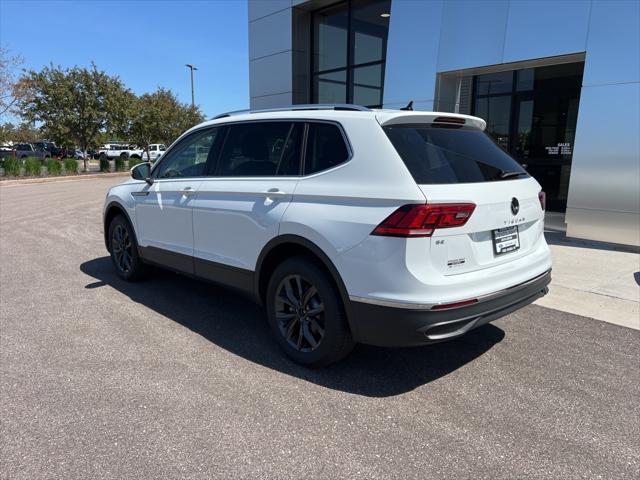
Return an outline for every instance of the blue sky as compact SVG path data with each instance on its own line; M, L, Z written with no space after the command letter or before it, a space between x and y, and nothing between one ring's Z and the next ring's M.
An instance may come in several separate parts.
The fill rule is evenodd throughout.
M91 61L111 75L119 76L126 86L138 94L153 91L159 86L171 89L184 103L191 103L189 71L184 64L191 63L198 67L195 77L196 102L208 118L223 111L247 108L249 103L247 27L247 5L245 0L218 0L112 1L76 0L56 1L0 0L0 45L25 58L23 68L38 69L51 63L64 67L89 66Z

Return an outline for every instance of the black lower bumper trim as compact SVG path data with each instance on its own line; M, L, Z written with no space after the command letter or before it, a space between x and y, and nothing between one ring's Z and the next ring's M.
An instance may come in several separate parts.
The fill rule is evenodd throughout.
M349 310L352 322L356 327L355 335L358 342L372 345L392 347L415 346L433 343L457 337L475 328L511 313L531 303L546 294L552 273L548 271L534 280L507 290L502 295L494 296L487 300L463 307L449 310L421 310L390 307L352 301Z

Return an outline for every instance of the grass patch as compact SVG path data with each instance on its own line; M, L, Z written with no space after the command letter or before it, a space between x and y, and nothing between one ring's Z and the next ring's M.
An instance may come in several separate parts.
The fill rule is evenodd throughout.
M25 170L26 175L31 176L41 176L41 171L42 163L40 159L33 157L27 157L24 162Z
M22 167L22 162L20 159L13 157L9 157L5 159L4 163L5 175L8 176L19 176L21 165Z
M77 162L75 159L69 158L65 158L63 161L63 165L64 171L68 174L76 174L77 172Z
M47 159L46 163L47 171L49 176L57 176L61 174L62 172L62 164L60 161L53 159Z

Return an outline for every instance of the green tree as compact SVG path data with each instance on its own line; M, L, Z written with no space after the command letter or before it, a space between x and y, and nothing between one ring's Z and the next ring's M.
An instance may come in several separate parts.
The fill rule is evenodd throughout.
M0 144L11 141L16 142L24 142L31 143L41 138L41 132L33 126L26 123L15 125L9 122L0 125Z
M150 94L144 94L138 98L135 104L128 134L130 140L134 142L146 152L149 159L149 145L153 143L163 143L167 145L171 143L182 133L189 128L203 121L203 116L199 109L180 102L171 91L161 88Z
M93 146L108 133L121 134L130 129L129 120L135 97L122 83L118 77L112 77L92 65L89 69L76 67L69 69L49 66L38 72L32 70L25 73L18 82L20 114L30 123L37 122L41 124L41 130L51 139L62 145L78 145L84 151ZM87 169L87 160L83 168Z

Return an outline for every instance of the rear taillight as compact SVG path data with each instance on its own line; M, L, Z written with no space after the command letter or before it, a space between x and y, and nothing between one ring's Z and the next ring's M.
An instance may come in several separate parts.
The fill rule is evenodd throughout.
M372 235L407 237L430 237L436 229L463 226L469 219L475 208L475 204L467 203L459 204L410 204L402 206L395 211L373 230Z
M538 195L540 205L543 211L546 209L546 195L544 191L540 191Z

